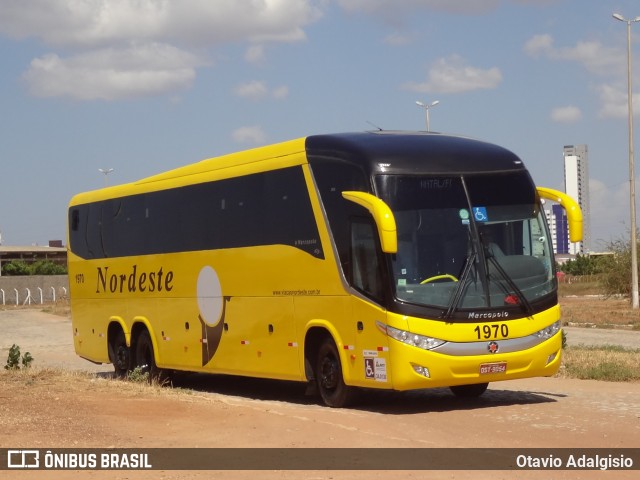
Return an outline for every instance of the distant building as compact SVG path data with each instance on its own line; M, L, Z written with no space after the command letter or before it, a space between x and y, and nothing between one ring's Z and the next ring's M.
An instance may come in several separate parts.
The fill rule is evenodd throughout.
M568 222L565 210L560 204L552 204L551 210L545 209L545 214L550 231L552 240L553 250L555 254L569 254Z
M60 241L50 241L48 246L0 246L0 277L2 270L2 264L14 261L23 261L29 263L44 260L48 260L61 265L65 265L67 260L67 251Z
M566 213L562 205L554 204L544 209L552 238L553 250L557 255L572 257L579 253L586 254L591 252L590 218L588 162L588 150L586 145L567 145L563 149L565 192L578 202L583 214L583 241L573 244L569 240L569 231Z
M588 162L588 152L587 145L568 145L563 148L564 167L565 192L579 203L583 216L583 240L580 242L568 244L568 254L582 254L589 253L591 249L590 214L589 185ZM568 232L557 232L565 236L562 238L567 238ZM563 243L559 240L558 245Z

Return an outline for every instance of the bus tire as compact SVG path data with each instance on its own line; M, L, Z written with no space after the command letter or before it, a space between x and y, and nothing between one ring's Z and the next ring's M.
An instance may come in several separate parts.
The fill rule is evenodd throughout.
M139 369L140 373L143 374L148 373L149 379L150 381L159 380L161 379L161 371L156 364L152 340L147 330L143 330L139 335L136 343L135 352L135 368Z
M463 398L475 398L479 397L486 391L488 387L488 383L479 383L481 384L476 384L453 386L449 387L453 394L458 397Z
M109 354L110 360L114 367L114 373L117 378L125 378L131 366L131 355L130 348L127 346L124 332L119 328L109 343Z
M347 406L353 402L355 394L355 388L347 386L344 382L339 353L335 343L332 338L327 337L321 345L318 351L316 366L316 379L319 393L323 401L328 407L339 408Z

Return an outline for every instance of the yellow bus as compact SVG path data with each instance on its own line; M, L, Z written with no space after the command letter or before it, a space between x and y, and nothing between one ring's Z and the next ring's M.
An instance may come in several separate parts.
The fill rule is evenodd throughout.
M435 133L380 131L317 135L205 160L135 182L74 195L68 209L68 254L74 347L78 355L95 363L112 363L118 376L138 367L154 376L166 371L205 372L309 382L327 406L348 406L356 392L370 388L399 390L448 387L458 396L481 396L489 382L554 374L560 366L562 339L552 244L541 203L543 197L565 205L573 242L581 240L582 216L576 202L560 192L535 186L521 159L506 149L481 141Z

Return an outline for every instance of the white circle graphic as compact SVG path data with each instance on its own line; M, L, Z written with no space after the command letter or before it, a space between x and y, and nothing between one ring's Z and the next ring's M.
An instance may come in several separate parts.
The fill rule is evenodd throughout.
M216 271L211 266L205 266L200 271L197 282L197 298L200 314L204 322L210 326L215 326L221 319L223 311L223 301L221 285Z

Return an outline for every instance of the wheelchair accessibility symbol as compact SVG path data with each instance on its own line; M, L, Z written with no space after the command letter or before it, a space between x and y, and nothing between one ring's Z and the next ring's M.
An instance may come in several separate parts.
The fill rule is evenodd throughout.
M365 378L371 379L375 379L375 374L374 359L372 358L365 358Z
M473 212L474 218L476 222L486 222L488 221L488 217L486 207L473 207Z

